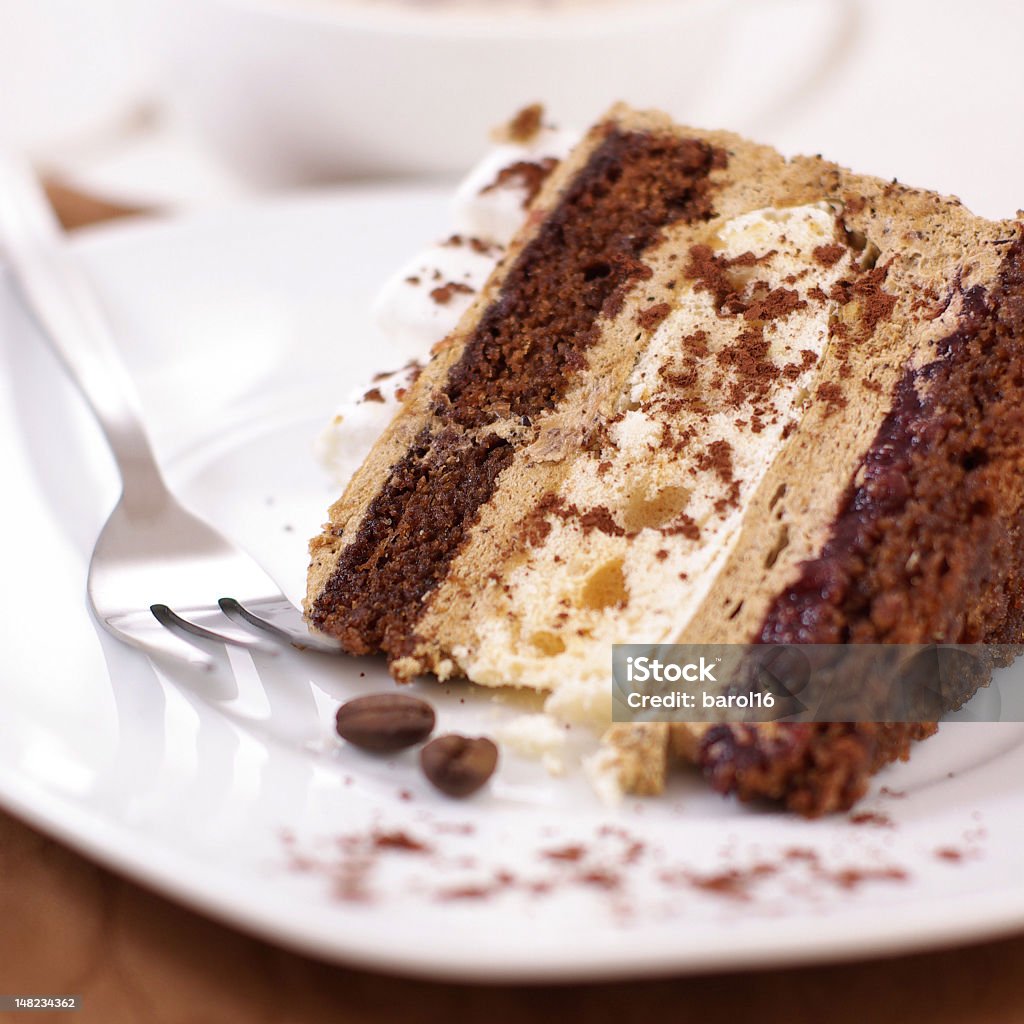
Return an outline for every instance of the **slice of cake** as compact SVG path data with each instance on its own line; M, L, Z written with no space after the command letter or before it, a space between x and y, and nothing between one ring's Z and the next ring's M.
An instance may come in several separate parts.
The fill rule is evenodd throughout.
M385 652L398 680L424 673L546 690L551 714L608 726L612 643L1020 642L1022 630L1019 513L1024 494L1021 224L975 218L955 200L850 173L818 158L790 159L729 134L681 128L662 115L617 107L558 164L550 160L525 222L451 334L436 349L312 544L306 616L353 654ZM864 790L868 776L935 728L916 724L614 726L599 762L604 782L636 792L659 791L670 756L692 761L723 791L774 798L810 815L849 806Z

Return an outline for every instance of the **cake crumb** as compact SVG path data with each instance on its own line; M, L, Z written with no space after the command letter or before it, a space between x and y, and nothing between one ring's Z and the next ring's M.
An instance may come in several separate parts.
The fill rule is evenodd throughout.
M520 144L526 144L532 141L539 133L543 126L544 106L540 103L533 103L522 108L504 125L494 133L496 141Z

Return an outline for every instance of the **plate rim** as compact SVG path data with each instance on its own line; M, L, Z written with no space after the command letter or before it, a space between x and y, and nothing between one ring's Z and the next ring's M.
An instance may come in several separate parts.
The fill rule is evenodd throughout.
M950 901L914 904L913 913L888 920L884 934L850 928L849 916L819 919L818 924L829 923L828 930L816 932L813 943L788 937L769 949L759 940L728 949L720 942L703 951L684 945L633 957L622 950L591 952L584 962L524 959L503 963L453 962L450 951L434 955L405 948L399 955L384 946L365 948L348 942L328 946L301 929L275 921L211 890L210 882L188 882L135 856L120 853L112 842L105 843L60 819L59 815L98 818L69 803L68 808L46 807L48 794L17 785L0 766L0 792L4 810L111 871L196 913L291 952L338 965L428 980L470 983L571 983L640 980L753 970L770 970L878 959L978 944L1018 933L1024 925L1024 885L983 894L969 894ZM757 931L766 931L779 921L767 917L754 922ZM116 823L100 822L115 834L133 834ZM878 915L878 905L860 908L856 917Z

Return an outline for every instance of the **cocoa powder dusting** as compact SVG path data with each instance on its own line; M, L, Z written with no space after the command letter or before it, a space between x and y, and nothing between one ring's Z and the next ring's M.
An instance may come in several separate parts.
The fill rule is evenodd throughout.
M701 329L691 335L685 336L681 339L681 346L684 354L697 358L707 356L709 352L708 339L707 333Z
M824 408L824 416L829 416L843 409L847 404L847 400L840 385L832 381L827 381L820 384L816 390L815 398Z
M868 882L888 881L895 882L906 882L910 876L903 868L889 867L885 868L849 868L822 875L839 888L845 890L853 890Z
M662 888L651 908L663 919L666 895L679 891L732 904L765 898L764 909L773 907L783 892L788 905L797 898L817 899L824 890L852 891L869 884L903 883L911 877L904 866L880 860L880 851L853 838L844 845L843 863L830 863L826 854L809 846L782 847L773 851L755 843L743 852L732 837L719 852L714 867L702 869L676 859L679 851L651 844L619 824L598 826L585 841L578 833L559 844L551 845L559 830L549 825L539 831L544 840L516 857L516 869L466 854L473 826L437 821L423 820L435 833L452 839L435 847L399 828L379 827L333 838L328 855L301 852L293 834L281 833L288 865L295 871L324 873L339 900L363 902L390 900L483 901L515 891L537 898L554 896L577 887L595 891L616 914L634 915L640 908L633 882L636 877L655 880ZM376 876L377 867L386 859L397 873L409 855L425 858L426 873L409 864L405 881L390 874L386 891ZM934 850L935 858L955 864L966 855L959 846L947 845ZM676 907L684 913L689 902ZM859 849L859 859L850 860Z
M733 463L732 456L733 450L731 444L725 440L718 440L711 443L697 458L697 465L699 469L713 471L722 482L728 484L733 481Z
M670 304L666 302L662 302L644 309L637 314L637 321L642 328L647 331L652 331L660 325L672 310Z
M581 844L572 844L559 848L542 851L542 857L551 860L571 862L578 862L582 860L586 853L586 847Z
M833 244L823 245L816 247L813 251L813 256L818 263L827 268L834 266L843 256L848 250L845 245L835 243Z
M865 271L851 278L836 282L831 291L831 298L844 305L856 301L860 324L860 338L865 339L871 336L878 324L891 316L896 304L896 297L884 291L883 287L890 265L886 263Z
M660 528L660 533L664 536L680 535L692 541L700 540L701 531L699 526L693 518L683 512L672 523ZM686 574L681 574L681 579L687 579Z
M547 179L559 163L555 158L547 157L538 162L530 161L518 161L501 169L493 182L481 189L481 194L485 194L500 188L509 187L521 188L525 192L521 204L524 209L528 208Z
M708 245L693 245L688 252L688 261L684 268L684 275L695 282L695 290L711 292L716 307L720 312L724 309L733 313L742 313L744 307L740 295L740 287L727 271L738 266L751 266L756 260L753 253L747 253L731 259L717 254Z
M440 305L447 305L455 294L471 294L475 291L472 287L462 282L449 281L443 285L435 288L429 293L434 302Z
M893 820L888 816L878 812L865 811L852 814L849 818L851 824L864 826L863 825L886 828L893 828Z
M617 890L622 884L622 877L618 872L614 872L604 868L594 868L579 874L578 880L585 885L592 886L607 890Z
M768 321L787 316L793 312L807 307L807 302L800 298L798 291L779 287L772 290L762 297L754 299L743 312L744 318L748 320Z
M733 344L722 349L716 355L717 365L731 372L732 381L726 390L726 400L729 407L736 408L748 402L758 409L769 399L782 372L770 357L770 346L765 338L763 324L752 325L740 333Z
M379 850L397 850L412 853L428 853L432 850L428 844L414 838L404 831L400 830L374 832L371 837L372 845Z
M595 529L611 536L625 536L625 532L615 521L609 509L604 506L595 506L578 516L580 524L586 534Z
M690 886L699 891L739 901L751 900L753 884L766 877L776 874L778 869L774 864L760 863L745 869L732 869L704 875L691 873L685 876Z

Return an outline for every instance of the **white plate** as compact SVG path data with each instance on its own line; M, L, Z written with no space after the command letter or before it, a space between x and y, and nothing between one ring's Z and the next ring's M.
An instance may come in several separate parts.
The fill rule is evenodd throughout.
M289 654L257 666L237 655L213 678L156 670L144 658L97 634L82 602L88 551L117 490L110 463L93 426L0 276L0 440L6 483L0 550L7 580L0 597L5 649L0 688L0 803L72 846L198 909L279 942L335 960L450 978L593 978L766 965L883 953L978 939L1023 926L1024 726L948 725L906 764L883 772L864 807L880 816L857 825L845 818L811 822L722 800L683 774L664 799L604 808L572 766L562 780L508 751L488 792L463 804L438 797L418 776L413 753L382 760L346 748L332 736L332 715L341 698L390 685L380 663ZM310 440L354 380L389 363L387 346L368 323L367 306L378 280L443 227L444 203L431 191L328 195L261 208L238 208L174 223L116 227L83 236L76 244L107 301L145 400L153 436L173 482L193 506L248 546L297 598L302 591L306 546L333 494L310 457ZM521 709L460 687L427 688L445 729L486 731ZM427 851L383 850L364 861L367 835L400 832L429 846ZM586 848L579 861L544 856L576 843Z

